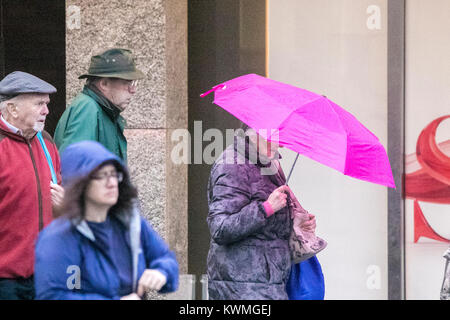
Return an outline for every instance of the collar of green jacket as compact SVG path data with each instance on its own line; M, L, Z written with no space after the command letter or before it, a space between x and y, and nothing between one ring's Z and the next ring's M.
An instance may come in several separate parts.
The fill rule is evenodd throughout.
M101 91L93 85L85 85L82 92L87 95L89 96L97 102L107 114L111 119L115 120L119 117L121 110L101 93Z

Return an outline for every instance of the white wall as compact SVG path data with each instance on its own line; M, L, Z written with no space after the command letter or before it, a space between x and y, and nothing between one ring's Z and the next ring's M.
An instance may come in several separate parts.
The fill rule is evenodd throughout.
M387 146L387 0L268 0L269 64L268 77L323 94L353 114ZM351 178L304 157L300 157L290 182L292 188L304 207L317 216L317 234L328 241L328 247L318 256L323 268L326 284L326 299L387 299L387 188ZM286 149L282 149L282 167L287 175L296 154Z
M405 56L406 60L405 107L406 120L405 124L406 134L405 149L406 155L415 154L418 135L432 120L444 115L450 115L450 0L406 0L406 49ZM414 244L413 201L407 199L405 205L406 233L405 237L406 247L406 299L438 299L444 272L444 260L442 256L448 245L442 242L423 238ZM442 236L450 240L450 205L420 202L424 215L432 228ZM437 128L437 143L450 139L450 120L446 120Z

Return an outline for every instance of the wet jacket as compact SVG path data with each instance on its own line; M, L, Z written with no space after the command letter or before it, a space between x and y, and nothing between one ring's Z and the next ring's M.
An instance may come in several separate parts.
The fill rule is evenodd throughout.
M82 92L75 98L71 104L65 111L61 117L56 128L54 136L55 142L60 152L61 152L69 145L75 142L86 140L92 140L100 143L113 153L122 159L127 163L127 142L124 134L125 120L120 114L119 109L108 101L99 91L91 87L85 86Z
M40 235L36 245L36 256L35 277L36 299L77 300L101 300L120 299L120 279L118 271L110 258L95 241L95 237L85 220L80 223L62 217L54 220ZM175 291L178 286L178 264L174 254L148 223L145 219L141 217L136 208L131 216L123 215L116 216L125 227L127 243L131 250L132 266L133 292L136 292L138 281L146 269L156 269L166 276L167 282L159 292L163 293Z
M0 278L9 278L28 277L33 274L34 262L34 245L39 231L52 221L52 208L50 188L51 174L46 157L36 136L28 141L20 135L12 133L6 125L0 119ZM60 160L57 149L48 133L43 132L43 137L52 160L55 171L60 182Z
M289 276L291 261L288 240L291 220L286 207L267 218L263 203L276 188L284 184L285 178L276 174L262 175L262 169L267 169L271 166L265 157L257 156L255 147L242 135L236 134L234 144L225 150L213 165L208 185L208 195L209 213L207 219L211 237L210 246L207 261L208 285L210 299L242 300L279 299L288 299L286 291L286 284Z
M121 261L131 256L132 282L132 291L136 292L138 282L145 269L156 269L166 276L167 282L161 289L160 293L170 292L176 290L178 285L178 264L174 254L148 223L140 214L136 203L129 208L117 213L108 213L115 222L122 224L121 232L130 251L126 252L118 250L114 252L114 258L110 250L105 250L105 244L100 240L96 240L95 235L85 220L78 218L70 219L66 216L62 216L54 221L40 233L36 246L35 282L36 294L36 299L62 299L75 300L120 299L121 286L120 272L115 261ZM107 161L114 161L128 177L127 169L121 160L97 142L89 141L84 141L72 145L61 153L63 184L69 186L80 179L88 177L94 170Z

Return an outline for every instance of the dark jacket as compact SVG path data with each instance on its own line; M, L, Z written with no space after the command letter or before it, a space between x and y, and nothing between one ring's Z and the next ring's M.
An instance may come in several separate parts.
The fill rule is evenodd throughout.
M20 135L12 133L0 119L0 278L27 278L33 274L34 262L34 245L40 230L52 221L52 207L50 187L51 174L46 156L36 136L29 141ZM43 137L53 163L59 182L60 180L60 159L56 147L48 133L43 132Z
M287 207L282 209L271 216L267 217L263 205L273 191L285 182L284 176L275 175L261 175L263 169L268 169L267 158L257 157L256 149L244 136L239 134L235 136L234 144L228 147L216 161L212 168L208 186L208 194L209 214L207 220L211 236L210 248L207 261L207 266L209 294L210 299L222 299L231 300L288 299L286 291L286 284L289 276L291 261L288 240L291 221Z

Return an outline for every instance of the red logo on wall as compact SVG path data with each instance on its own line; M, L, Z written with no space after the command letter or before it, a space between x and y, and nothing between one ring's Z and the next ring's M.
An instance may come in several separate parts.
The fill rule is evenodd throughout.
M442 121L450 117L450 114L436 119L429 124L421 133L418 139L416 149L416 153L407 156L405 166L407 172L414 171L405 175L405 184L404 189L406 198L414 200L414 242L418 241L420 237L425 237L439 241L446 242L450 242L450 240L439 235L430 225L426 219L420 206L418 201L443 204L450 204L450 157L445 154L442 150L446 150L450 151L450 139L437 144L435 138L437 128ZM416 168L418 163L421 168Z

